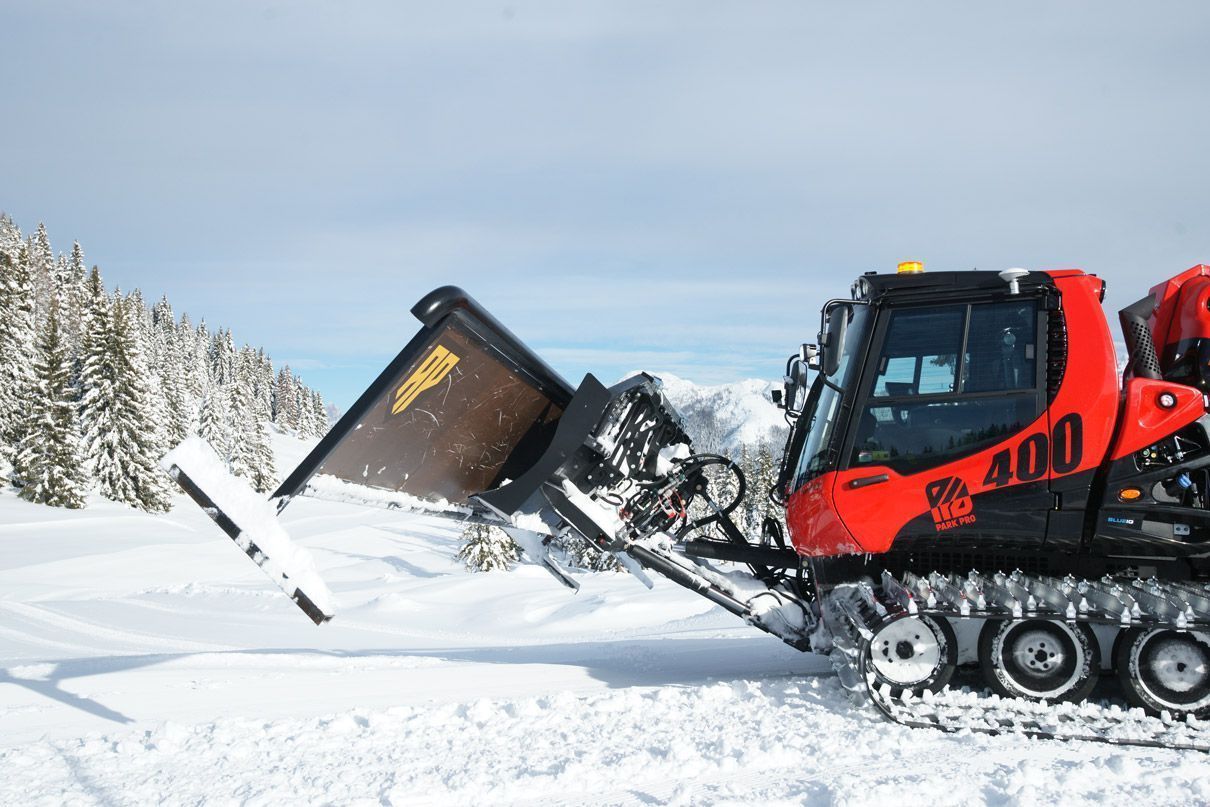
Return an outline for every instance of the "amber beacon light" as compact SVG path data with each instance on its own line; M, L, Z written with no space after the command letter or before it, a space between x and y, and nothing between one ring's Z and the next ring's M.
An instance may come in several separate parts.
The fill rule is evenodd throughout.
M906 261L898 264L897 270L898 274L911 274L922 273L924 270L923 263L919 261Z

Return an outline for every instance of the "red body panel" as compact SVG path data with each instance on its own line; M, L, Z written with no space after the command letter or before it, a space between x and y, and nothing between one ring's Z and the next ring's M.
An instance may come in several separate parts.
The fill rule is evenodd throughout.
M881 553L889 550L895 537L908 522L930 509L925 489L928 482L947 477L955 477L965 482L970 495L976 495L984 489L983 482L993 455L1007 447L1015 453L1028 435L1045 428L1047 419L1043 417L1009 440L973 455L923 472L904 476L884 467L874 468L867 467L850 469L836 474L833 496L842 520L864 552ZM852 488L852 480L878 472L887 473L889 481L870 488Z
M1014 458L1023 450L1027 456L1039 442L1038 434L1048 438L1068 415L1077 415L1082 422L1082 450L1078 463L1057 474L1051 469L1051 478L1085 472L1097 468L1108 452L1120 401L1113 340L1100 305L1103 281L1075 270L1052 273L1061 294L1068 335L1067 366L1061 387L1051 407L1025 429L980 452L928 470L904 476L884 466L865 466L823 475L791 495L786 518L793 543L799 554L818 557L857 552L880 553L889 550L896 536L907 523L931 510L926 488L949 477L963 481L970 496L1001 486L989 480L993 457L1006 451ZM961 494L952 499L958 510L933 515L940 531L946 522L967 517ZM850 485L854 479L886 474L888 481L855 489Z
M839 518L832 496L835 473L826 473L808 482L791 495L787 503L786 519L793 545L800 555L821 557L859 553L863 551L862 547L854 542L853 537Z
M1121 428L1113 449L1112 458L1118 459L1153 444L1195 421L1206 413L1204 393L1195 388L1159 380L1133 378L1126 385ZM1171 393L1178 401L1174 407L1166 409L1159 405L1158 400L1162 393Z
M1095 469L1100 465L1109 449L1120 406L1120 384L1113 338L1101 306L1105 282L1093 276L1064 275L1055 281L1061 293L1068 337L1068 360L1060 389L1048 412L1052 430L1063 418L1078 413L1083 421L1083 460L1075 469L1064 474L1051 473L1051 479Z
M1151 321L1151 329L1157 349L1162 353L1166 347L1174 346L1182 340L1194 338L1210 338L1210 266L1199 264L1163 283L1152 288L1151 293L1155 296L1156 308Z

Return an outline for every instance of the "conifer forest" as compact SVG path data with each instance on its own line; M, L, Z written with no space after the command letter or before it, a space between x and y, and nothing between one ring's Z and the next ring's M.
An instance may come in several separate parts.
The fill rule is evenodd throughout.
M171 482L157 464L161 456L191 433L206 438L236 475L246 477L257 491L270 491L279 480L269 442L269 428L302 437L321 436L329 426L321 394L307 387L287 366L277 367L263 349L237 343L232 331L176 314L166 297L150 305L139 290L107 289L98 266L88 267L81 244L74 242L69 252L55 252L43 224L27 237L8 216L0 213L0 483L15 486L23 499L48 505L80 509L91 493L153 513L171 508Z

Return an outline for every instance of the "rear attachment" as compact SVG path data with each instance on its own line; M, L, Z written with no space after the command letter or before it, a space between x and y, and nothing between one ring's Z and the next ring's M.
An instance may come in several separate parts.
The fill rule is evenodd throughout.
M411 310L424 326L299 466L285 480L274 495L281 509L296 495L448 515L472 514L471 496L493 489L526 473L549 444L575 390L459 288L444 287L427 295Z
M1028 736L1210 752L1210 733L1200 719L1210 708L1210 690L1205 689L1206 663L1210 658L1210 592L1189 586L1152 581L1056 579L1022 574L919 577L909 574L899 579L884 571L880 585L844 584L826 594L822 617L832 640L832 659L842 683L859 703L868 700L887 719L910 727L995 734L1020 733ZM1143 709L1081 700L1095 684L1102 658L1093 629L1100 625L1123 630L1115 648L1122 686L1132 700L1158 692L1172 701L1143 702L1159 716L1148 716ZM1035 698L980 695L968 688L954 689L951 680L957 662L955 630L980 630L980 664L990 664L999 680L992 685L1009 696L1029 687ZM1135 648L1147 649L1150 636L1166 637L1170 663L1130 664L1127 658Z
M665 398L656 379L641 374L608 389L589 374L575 390L470 297L452 286L429 293L411 310L423 327L301 464L293 470L271 498L278 514L297 496L358 503L499 526L564 585L578 585L552 551L560 538L578 536L599 552L613 554L625 569L650 586L645 570L666 577L802 650L817 623L797 556L784 546L750 545L729 517L743 495L743 473L726 457L695 454L678 415ZM317 623L331 616L330 605L288 570L277 575L278 554L290 550L279 525L248 501L225 498L230 480L210 468L202 479L184 461L185 445L164 461L176 480ZM716 502L711 494L710 474L734 474L740 492L733 502ZM722 560L746 565L725 573L714 565Z

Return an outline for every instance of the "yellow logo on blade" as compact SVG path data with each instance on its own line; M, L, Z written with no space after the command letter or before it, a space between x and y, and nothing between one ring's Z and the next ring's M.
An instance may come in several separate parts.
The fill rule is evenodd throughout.
M438 344L416 371L412 373L396 391L392 414L397 415L411 405L420 394L436 385L445 378L461 358Z

